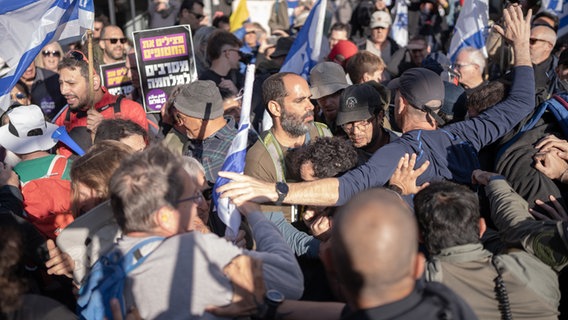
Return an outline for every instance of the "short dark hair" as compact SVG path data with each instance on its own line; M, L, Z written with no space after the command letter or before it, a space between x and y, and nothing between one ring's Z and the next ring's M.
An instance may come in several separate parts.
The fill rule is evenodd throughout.
M129 137L133 135L139 135L143 137L146 142L148 139L148 134L146 130L136 123L130 120L126 119L117 118L115 119L108 119L102 120L97 128L94 140L95 145L98 142L105 140L113 140L118 141L125 138Z
M507 97L510 89L510 86L502 81L496 80L481 85L472 90L468 96L467 101L467 110L474 110L478 113L480 113L486 109L493 106L501 101Z
M479 200L476 194L466 187L452 182L443 181L433 183L415 195L414 200L414 207L420 231L423 237L424 243L430 254L439 254L442 249L465 244L478 243L480 234L479 223L480 215Z
M155 213L164 206L177 207L176 203L184 191L184 184L179 175L184 166L182 158L160 144L154 144L144 150L134 154L123 161L112 177L109 185L110 195L110 200L115 218L120 227L124 233L135 232L145 232L152 231L157 225L153 218Z
M240 47L242 46L242 42L232 33L227 31L221 30L216 30L210 37L207 44L207 49L206 51L208 60L211 62L217 59L221 56L223 49L225 45Z
M181 5L179 11L178 15L183 11L181 10L185 9L192 12L194 4L197 4L201 6L202 7L204 7L204 5L203 1L199 0L184 0Z
M228 16L224 15L220 16L218 16L214 18L212 23L213 27L218 28L221 23L229 24L230 22L230 20Z
M335 177L353 168L357 165L358 159L357 151L350 141L340 137L321 137L312 141L307 145L298 150L297 160L293 161L298 171L301 165L308 162L312 163L315 178L321 179L331 177Z
M273 100L281 104L283 103L283 99L288 95L284 83L283 78L289 75L296 75L295 73L289 72L280 72L272 75L265 80L262 85L262 92L264 104L267 105L269 101Z
M334 31L344 31L347 33L347 37L349 37L351 34L351 26L352 25L339 22L335 22L330 28L328 35L331 35L331 32Z
M65 55L59 62L57 67L59 72L60 71L67 68L73 70L79 69L82 77L88 80L89 76L89 64L85 61L76 59L76 58L70 55ZM98 70L98 65L95 58L93 61L93 70ZM83 55L87 58L88 56L83 51ZM74 50L77 51L79 50Z

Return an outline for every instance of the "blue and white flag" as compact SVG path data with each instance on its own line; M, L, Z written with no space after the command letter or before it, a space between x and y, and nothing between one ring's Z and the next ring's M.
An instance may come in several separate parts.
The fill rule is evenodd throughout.
M239 173L243 174L245 166L246 152L248 141L248 137L250 125L250 115L255 69L255 64L248 64L246 74L245 81L239 126L237 134L233 140L222 167L221 171L227 171ZM236 207L228 198L219 198L220 194L216 192L217 188L229 182L229 179L218 177L214 185L213 200L217 209L217 213L222 222L227 226L225 234L230 240L235 240L241 223L241 216Z
M317 63L321 61L321 57L322 53L326 53L325 50L328 46L327 41L323 41L323 30L327 0L318 0L312 8L305 23L299 32L279 72L293 72L300 75L308 80L310 71Z
M563 12L563 0L543 0L541 6L542 10L548 11L552 12L556 14Z
M93 0L0 0L0 59L0 63L5 63L9 71L0 78L0 109L7 109L9 102L9 92L44 46L53 40L61 40L81 35L88 29L92 29L94 18L94 9Z
M466 0L461 10L458 18L456 24L448 53L448 58L453 62L454 62L458 52L464 47L473 47L482 50L485 56L487 56L485 41L488 29L488 17L489 13L488 8L488 0Z
M391 36L400 47L406 47L408 43L408 5L407 0L396 0L396 8L395 6L396 14L395 19L392 25L391 30Z

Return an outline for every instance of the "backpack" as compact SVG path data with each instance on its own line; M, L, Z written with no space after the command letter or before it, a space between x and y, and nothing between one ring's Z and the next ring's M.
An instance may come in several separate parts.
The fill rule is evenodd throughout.
M561 94L557 94L540 104L536 109L532 116L522 127L520 131L516 134L506 143L500 148L495 158L497 162L509 147L519 139L523 134L531 129L536 125L538 121L546 111L552 113L559 124L565 137L568 137L568 93L563 93Z
M65 157L57 155L53 159L45 176L27 182L22 184L22 192L24 199L24 208L27 219L43 234L50 239L55 239L62 229L73 221L73 216L70 209L71 187L70 181L62 178L68 163Z
M120 251L116 248L104 255L94 264L79 291L79 296L77 300L77 312L80 318L91 320L113 319L110 302L113 297L119 300L121 312L125 319L126 313L126 309L124 299L124 287L126 278L129 273L143 263L155 248L144 254L142 252L143 247L154 242L163 241L164 237L151 237L140 242L133 247L123 256Z

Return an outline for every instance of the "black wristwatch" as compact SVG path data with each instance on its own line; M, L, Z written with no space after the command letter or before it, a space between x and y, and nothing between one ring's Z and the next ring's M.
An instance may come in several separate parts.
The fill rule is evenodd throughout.
M276 185L276 191L278 195L278 198L276 202L274 203L277 205L281 205L288 193L289 189L288 185L286 183L282 182L277 182Z
M285 299L284 295L280 292L274 289L269 289L271 290L266 291L264 299L264 306L260 316L257 318L262 319L270 320L275 319L277 309L282 303Z

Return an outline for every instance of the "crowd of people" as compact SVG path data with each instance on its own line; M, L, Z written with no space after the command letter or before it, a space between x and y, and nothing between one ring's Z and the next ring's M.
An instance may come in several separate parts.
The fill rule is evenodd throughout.
M206 319L247 317L253 319L566 319L568 287L563 271L568 262L568 136L568 52L557 42L558 18L529 2L502 7L487 40L488 57L482 50L464 46L450 62L445 53L456 4L445 1L410 1L407 45L401 45L389 36L394 13L384 0L334 3L342 6L328 9L326 32L329 48L323 60L310 70L308 80L295 73L279 71L313 4L309 1L276 1L268 33L260 23L246 21L237 32L230 32L228 15L218 15L210 24L200 0L152 0L151 28L181 24L190 26L199 80L172 88L159 114L147 114L142 104L137 61L127 34L100 15L95 19L93 65L79 42L64 50L57 41L47 44L11 91L11 100L0 119L0 319L124 319ZM104 306L93 312L92 287L96 266L114 256L132 258L117 300L105 296ZM251 117L244 174L221 171L230 146L237 135L240 117ZM126 96L111 94L102 83L97 66L124 61L135 89ZM212 199L219 197L233 202L242 218L238 232L230 238ZM256 64L250 115L241 114L244 81L243 62ZM227 178L230 182L215 189L217 178ZM263 117L270 117L272 127L263 127ZM53 138L61 129L68 138Z

